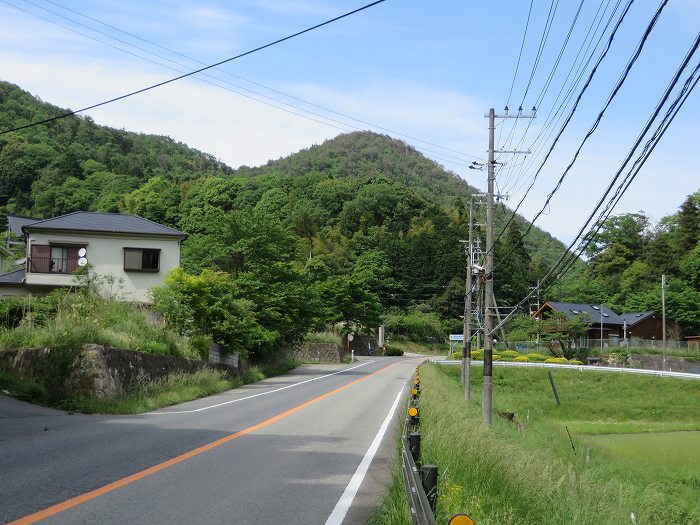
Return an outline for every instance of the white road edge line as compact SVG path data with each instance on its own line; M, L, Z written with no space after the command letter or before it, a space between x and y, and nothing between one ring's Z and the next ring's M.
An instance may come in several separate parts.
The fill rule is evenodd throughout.
M375 455L393 417L405 388L405 382L398 393L393 404L370 446L355 472L336 505L326 522L326 525L340 525L343 521L368 471L370 465Z
M325 375L306 380L272 390L244 397L199 408L190 410L173 411L151 412L142 415L161 415L180 414L195 413L246 400L274 393L281 391L311 382L329 377L351 370L373 363L374 360L364 362L352 367L343 369L330 374Z

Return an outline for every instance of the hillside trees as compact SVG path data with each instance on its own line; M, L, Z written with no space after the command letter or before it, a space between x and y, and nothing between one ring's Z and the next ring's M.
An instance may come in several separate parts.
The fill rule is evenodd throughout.
M614 216L605 221L600 231L593 239L587 251L589 258L587 267L568 282L565 299L576 302L605 302L618 311L661 311L661 276L666 275L668 279L666 315L668 319L679 324L686 333L694 333L700 330L700 279L699 274L700 208L698 204L699 192L686 198L676 214L664 218L654 227L643 212Z
M369 132L348 133L260 167L232 169L208 155L166 138L102 127L88 117L74 116L3 136L0 140L0 204L8 212L45 218L80 209L97 211L134 213L184 231L189 235L182 248L182 266L191 277L201 277L206 272L222 272L227 276L221 287L231 296L206 295L219 304L242 300L231 307L242 326L254 321L267 332L239 333L238 340L261 350L271 342L292 341L298 334L285 327L295 318L300 329L337 322L353 323L372 329L389 309L428 315L432 326L435 315L444 326L461 316L466 265L460 240L467 237L466 201L477 190L400 140ZM559 253L562 244L537 228L516 248L517 266L502 269L500 301L514 300ZM41 101L13 85L0 82L0 124L5 129L59 113L63 110ZM505 224L510 212L499 207L496 214L497 228ZM509 243L520 236L509 230L500 249L509 254ZM200 331L215 325L209 321L200 324ZM280 305L289 301L288 313Z

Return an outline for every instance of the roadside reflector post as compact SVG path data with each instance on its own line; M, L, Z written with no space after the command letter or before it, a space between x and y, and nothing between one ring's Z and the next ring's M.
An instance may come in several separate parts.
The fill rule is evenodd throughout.
M414 388L412 388L412 398L413 400L417 400L420 394L420 389L414 386Z
M449 519L448 525L475 525L475 523L471 517L465 514L456 514Z
M411 430L416 430L419 425L419 415L417 407L412 406L408 409L409 423Z
M409 434L408 438L410 451L414 461L417 465L420 461L421 452L420 447L420 433L414 433Z
M438 465L425 465L420 469L423 487L428 498L429 504L434 514L435 512L437 502L438 470Z

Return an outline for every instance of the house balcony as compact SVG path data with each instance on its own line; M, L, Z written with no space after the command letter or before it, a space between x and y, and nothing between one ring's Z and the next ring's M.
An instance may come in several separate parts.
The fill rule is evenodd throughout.
M28 267L29 273L40 273L63 274L72 274L78 267L78 259L72 259L49 257L28 257Z

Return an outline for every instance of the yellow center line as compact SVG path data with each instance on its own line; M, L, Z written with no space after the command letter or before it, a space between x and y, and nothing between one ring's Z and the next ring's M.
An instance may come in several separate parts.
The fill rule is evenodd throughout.
M128 485L227 443L250 433L268 426L289 416L313 404L348 388L353 385L365 380L397 364L396 361L368 375L353 381L261 422L209 443L153 466L105 485L101 487L64 501L42 510L9 523L8 525L20 525L31 524L64 511Z

